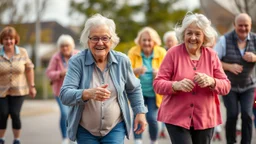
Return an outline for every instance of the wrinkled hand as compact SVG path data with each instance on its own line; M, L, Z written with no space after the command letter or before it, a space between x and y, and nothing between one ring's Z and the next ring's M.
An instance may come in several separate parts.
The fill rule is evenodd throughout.
M134 121L134 130L136 134L140 134L146 129L147 123L145 116L145 114L137 114Z
M185 78L183 80L179 81L173 83L173 89L176 91L191 92L193 89L195 85L193 81L189 79Z
M135 75L143 75L147 70L148 69L144 66L136 68L133 70Z
M254 62L256 56L255 55L253 52L245 52L244 56L243 57L244 60L248 62Z
M61 70L60 77L64 77L66 74L67 70L65 68L62 72Z
M108 85L109 84L105 84L103 85L102 85L96 88L93 88L85 90L83 91L86 93L85 96L86 98L84 99L93 99L97 101L104 101L110 98L111 94L111 92L107 89Z
M31 98L35 98L37 92L35 87L31 87L30 89L29 87L29 95Z
M235 73L233 74L237 75L243 71L243 66L238 64L230 64L230 66L228 70L232 73Z
M157 69L153 69L153 78L155 78L158 72L158 70Z
M194 82L198 84L198 86L202 87L200 88L209 87L207 86L213 87L215 86L215 82L214 78L211 77L204 73L195 72L197 73L195 73L196 75L194 77Z

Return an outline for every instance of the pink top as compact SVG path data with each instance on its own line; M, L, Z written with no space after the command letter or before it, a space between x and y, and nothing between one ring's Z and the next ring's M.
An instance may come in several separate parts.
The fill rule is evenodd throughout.
M218 94L225 95L229 92L231 87L230 82L224 72L220 61L216 53L212 49L203 47L201 49L201 56L196 65L196 70L194 70L195 63L193 64L189 56L184 44L182 44L169 49L162 63L156 78L153 83L154 88L157 93L164 95L163 101L159 109L158 116L158 120L166 123L171 124L182 127L188 129L192 126L197 130L202 129L212 128L222 123ZM173 93L172 88L172 83L175 81L179 81L185 78L193 80L195 72L199 72L207 74L215 79L216 85L214 89L206 88L200 88L197 84L192 92L179 92Z
M59 96L60 90L61 87L63 83L64 77L61 78L60 73L65 69L67 69L67 67L65 68L62 61L61 53L59 52L58 52L54 54L51 59L48 66L46 71L46 75L47 75L51 82L54 95L55 96ZM73 54L76 54L80 51L76 50L73 50Z

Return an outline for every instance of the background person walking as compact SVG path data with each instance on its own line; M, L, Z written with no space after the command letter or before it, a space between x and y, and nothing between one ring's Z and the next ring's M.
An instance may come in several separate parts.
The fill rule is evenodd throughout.
M21 123L20 114L23 102L24 102L25 96L30 95L33 99L36 95L36 92L34 80L34 69L33 71L34 66L29 57L27 53L26 49L22 48L16 45L19 43L20 39L19 35L13 27L7 26L0 33L0 42L3 46L0 49L0 144L4 144L4 135L6 131L8 116L10 115L12 120L12 124L14 139L13 144L20 144Z
M235 17L234 26L234 30L228 33L221 37L214 48L217 52L220 59L221 59L223 68L228 78L231 82L231 91L227 95L223 96L224 104L226 108L226 112L227 118L225 126L227 144L232 144L236 143L236 126L238 118L239 113L241 110L242 126L242 135L241 144L250 144L252 139L252 135L253 119L252 121L253 114L252 110L254 99L254 91L256 84L255 78L252 73L254 72L256 57L255 52L256 48L256 44L255 40L256 38L256 34L252 33L251 30L252 21L250 15L242 13Z
M46 74L50 80L53 92L56 100L60 109L60 126L63 143L61 144L68 144L69 142L67 135L66 126L66 121L68 113L68 107L62 104L62 103L59 98L60 89L63 83L64 77L65 77L68 66L68 62L69 60L73 55L78 53L78 50L75 50L75 44L73 38L69 35L61 35L58 39L57 43L58 51L53 56L50 61L46 71Z
M136 45L129 50L128 55L131 61L131 65L133 69L134 74L140 79L145 104L148 108L148 112L146 115L147 121L149 125L149 131L151 142L151 144L156 144L158 136L158 126L157 117L158 107L160 106L162 99L162 95L156 94L153 88L153 81L157 73L161 63L167 51L159 45L161 45L161 40L158 34L155 30L150 27L144 27L139 31L137 36L134 41L135 41ZM142 134L138 134L134 133L135 144L142 144Z

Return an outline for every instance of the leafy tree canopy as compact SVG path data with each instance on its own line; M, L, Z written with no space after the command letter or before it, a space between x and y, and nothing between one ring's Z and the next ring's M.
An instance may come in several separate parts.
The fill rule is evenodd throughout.
M145 26L149 26L155 29L161 37L166 31L172 30L177 22L181 21L184 16L188 11L185 9L178 9L172 6L177 0L154 0L142 1L138 4L130 4L128 0L117 1L111 0L79 0L81 1L71 0L71 13L78 13L83 15L87 18L94 14L99 13L112 19L115 21L117 28L117 32L120 38L121 38L121 42L130 42L134 40L138 32L141 28Z

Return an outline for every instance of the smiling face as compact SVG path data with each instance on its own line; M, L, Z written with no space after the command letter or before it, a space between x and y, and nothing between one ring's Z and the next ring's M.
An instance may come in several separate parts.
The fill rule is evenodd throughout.
M246 38L251 30L251 21L250 17L246 14L241 14L237 16L235 20L234 27L235 25L235 30L239 38L239 39L243 40L246 39Z
M112 43L111 38L108 27L105 25L101 25L99 26L95 26L91 28L89 36L88 44L89 48L92 53L93 56L97 63L98 62L102 62L106 60L107 58L107 56L111 48ZM110 39L108 40L107 41L107 42L104 40L106 37ZM98 41L94 41L97 40L98 38ZM106 42L103 42L104 41Z
M64 42L64 43L60 45L60 52L66 57L70 57L72 55L72 51L73 49L71 45L72 44L67 43L69 42Z
M12 36L5 36L2 41L4 48L5 49L14 49L15 45L15 38Z
M153 51L154 46L154 42L152 38L151 37L148 32L144 32L143 34L142 32L140 39L139 44L141 48L145 55L151 55L151 54Z
M204 35L203 31L195 24L193 23L189 25L186 29L184 33L184 39L185 45L188 51L193 52L193 53L199 50L202 45L204 41Z

